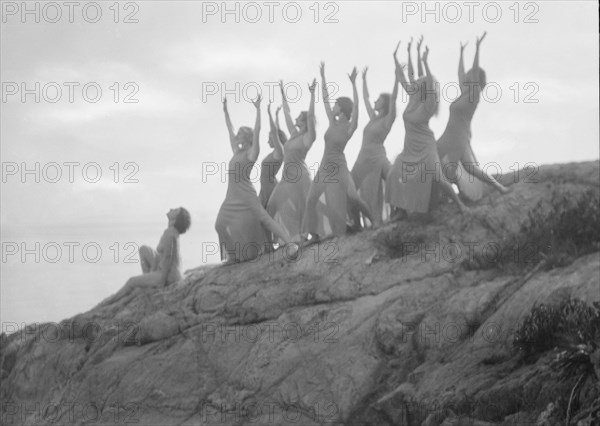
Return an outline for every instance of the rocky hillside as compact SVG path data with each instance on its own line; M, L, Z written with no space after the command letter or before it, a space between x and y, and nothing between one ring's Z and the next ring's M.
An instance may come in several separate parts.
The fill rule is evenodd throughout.
M592 424L589 403L599 397L596 376L558 380L549 366L557 351L552 349L526 358L514 349L513 336L533 307L542 303L552 305L573 297L589 303L600 300L600 253L597 245L558 239L557 208L565 213L560 226L573 226L596 238L598 226L576 211L598 201L600 190L599 162L543 166L526 180L514 184L512 175L502 179L513 188L506 196L490 192L465 215L460 215L454 205L443 202L435 212L307 247L296 262L285 261L281 250L250 263L192 270L182 282L157 292L140 292L114 305L100 304L90 311L64 321L1 337L2 424L117 424L170 425L315 424L430 425L552 424L571 400L568 416L582 424ZM596 374L600 373L600 355L595 351Z

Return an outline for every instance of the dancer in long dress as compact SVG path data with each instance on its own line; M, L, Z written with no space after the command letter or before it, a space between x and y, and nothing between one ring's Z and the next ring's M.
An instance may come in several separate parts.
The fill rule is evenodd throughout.
M259 154L259 139L261 119L260 114L260 95L254 103L256 110L256 121L254 131L248 127L241 127L236 135L228 112L226 98L223 105L233 156L229 163L228 176L228 188L226 197L218 213L215 228L219 236L222 259L226 259L228 264L253 259L259 256L265 249L269 250L270 242L265 232L271 232L286 244L290 242L287 232L276 222L269 215L262 205L250 178L250 174ZM291 249L290 256L294 256L297 252L298 247L294 244Z
M285 144L287 140L285 133L277 127L276 131L274 126L270 131L268 141L269 145L272 150L261 162L260 187L259 197L262 205L266 208L271 195L278 182L276 176L282 165L283 157L283 152L278 147L275 138L277 138L279 146Z
M260 189L259 196L262 206L266 209L271 195L278 182L276 175L282 166L283 152L277 146L285 143L287 139L284 132L272 125L269 134L268 142L272 150L261 162L260 181ZM275 238L271 232L265 231L268 241L272 244L265 246L267 251L272 251ZM274 142L277 137L278 143ZM270 117L270 109L269 114Z
M360 198L348 169L344 153L345 146L357 128L358 120L358 94L356 86L357 71L355 66L349 77L353 87L353 101L345 97L339 97L331 109L325 74L325 66L322 61L320 69L322 82L323 100L329 123L329 127L324 135L325 147L323 157L318 170L310 188L303 220L303 233L313 235L311 241L317 241L320 237L320 220L325 218L328 222L329 233L333 235L340 235L346 232L346 220L349 202L351 208L357 207L365 217L374 223L371 213L367 204ZM320 196L325 192L325 199L326 215L318 214L317 205Z
M396 118L396 102L398 93L399 73L401 69L395 59L396 65L394 83L392 94L382 93L372 107L369 101L369 94L367 84L367 67L363 72L363 98L370 119L364 129L361 149L351 173L360 196L368 205L373 216L374 226L381 226L383 218L383 193L384 182L390 170L391 164L387 157L384 142L389 133ZM360 225L358 212L355 210L351 212L354 226ZM394 52L394 58L398 48Z
M283 146L275 139L275 150L283 152L283 168L281 181L276 186L269 201L267 209L270 215L285 228L293 241L300 241L302 222L311 181L310 174L305 162L306 155L312 146L316 138L314 110L316 79L309 86L310 102L308 111L301 112L294 122L291 117L290 109L283 88L283 82L280 83L286 125L290 133L290 138Z
M464 49L466 45L461 43L458 76L461 91L460 95L450 106L450 114L447 126L438 143L438 153L443 165L444 174L451 182L456 183L461 193L471 200L476 200L482 198L482 182L489 184L502 193L510 191L480 168L471 147L471 122L481 96L481 91L486 83L485 72L479 66L479 58L480 44L486 36L485 32L481 38L477 37L476 46L476 51L472 68L465 75L463 56Z
M401 84L409 96L409 102L403 114L403 118L405 126L405 137L403 151L396 159L390 171L387 182L386 191L386 197L389 203L402 211L417 212L429 212L433 184L438 183L444 191L454 200L461 211L465 211L466 208L455 193L451 185L442 173L434 135L429 126L429 120L437 111L439 103L439 89L438 84L431 73L428 64L429 50L427 46L422 57L425 70L425 75L412 83L407 82L402 69L399 76Z
M142 275L131 277L121 290L101 303L102 306L110 305L132 295L136 289L149 288L159 289L182 279L180 264L179 236L187 231L191 224L191 218L189 212L183 207L171 209L167 214L168 226L161 237L156 250L146 245L140 247L139 252Z

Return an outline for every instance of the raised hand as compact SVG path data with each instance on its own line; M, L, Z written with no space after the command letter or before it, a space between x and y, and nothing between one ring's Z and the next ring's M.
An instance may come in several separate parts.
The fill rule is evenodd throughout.
M400 44L401 42L399 41L393 53L393 57L396 64L398 63L397 54L398 48L399 50ZM410 51L410 46L409 48ZM408 44L410 45L410 43Z
M320 74L322 78L325 78L325 64L322 60L322 62L320 62Z
M407 49L408 53L410 54L410 53L412 46L413 41L413 37L412 36L408 44Z
M424 37L425 36L421 35L419 41L417 43L417 50L420 51L422 43L423 43Z
M279 105L276 109L276 116L278 116L282 108L281 104L280 107Z
M314 93L316 86L317 82L315 77L312 82L308 85L308 88L310 93Z
M368 70L368 66L367 66L363 69L362 74L362 76L363 80L366 80Z
M350 81L354 84L356 79L357 73L358 75L357 69L355 66L350 74L348 74Z
M477 37L476 42L476 46L478 49L480 45L482 41L483 41L487 34L485 31L481 37Z
M267 108L268 115L270 116L272 115L271 110L271 104L273 103L269 102Z
M279 86L282 97L285 99L285 95L284 86L283 80L280 80L279 82Z
M423 57L422 58L424 62L427 62L429 51L428 45L427 47L426 45L425 50L423 54Z
M407 65L405 64L400 64L400 63L396 61L395 74L397 80L401 80L400 79L403 74L403 72Z
M465 48L468 44L468 42L465 42L464 45L461 41L460 44L460 53L463 54Z
M260 94L259 93L255 101L253 101L253 105L257 108L255 109L260 109L260 104L262 99Z
M222 101L223 105L223 108L226 112L227 108L227 100L226 96L224 96Z

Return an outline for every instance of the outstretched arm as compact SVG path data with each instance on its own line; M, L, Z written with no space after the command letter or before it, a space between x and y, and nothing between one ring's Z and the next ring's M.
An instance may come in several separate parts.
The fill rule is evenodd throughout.
M279 135L279 131L278 125L274 122L271 111L271 103L269 103L267 109L269 118L270 128L270 134L273 139L274 150L273 155L274 160L279 161L283 160L283 147Z
M427 45L425 48L425 51L423 55L423 63L425 68L426 74L424 75L429 76L431 76L432 75L429 68L428 63L428 61L429 49Z
M438 95L438 91L433 87L425 87L425 92L423 93L425 97L425 106L426 110L433 114L436 110L439 102ZM423 57L423 61L426 71L427 81L427 85L432 84L434 85L438 83L434 81L433 76L430 71L428 64L428 58L429 50L427 45Z
M400 45L400 42L399 42L393 54L394 61L395 65L395 74L394 85L391 97L387 115L385 119L385 125L389 132L396 118L396 102L398 94L398 85L400 77L399 73L403 73L402 67L399 63L397 59L397 52Z
M223 109L225 116L226 125L228 130L229 135L230 143L233 153L236 153L238 149L234 130L230 117L228 110L226 97L224 97L223 100Z
M413 40L411 36L411 40L408 44L407 50L408 54L408 77L410 82L413 83L414 81L414 72L413 65L411 57L411 49ZM396 61L397 63L397 58Z
M329 102L330 102L327 86L325 75L325 63L321 61L320 68L320 72L322 83L322 87L323 101L328 119L329 119L330 124L334 122L334 118L331 107Z
M373 120L375 118L375 114L373 109L370 104L369 95L367 84L367 75L368 67L365 67L362 74L363 84L363 98L369 117L370 120Z
M397 59L396 52L395 50L394 54L395 70L396 79L402 86L406 93L410 95L414 93L413 81L407 81L404 72L404 66L400 64ZM401 43L399 42L398 46ZM394 107L395 109L395 102Z
M276 108L275 123L277 130L280 130L281 128L279 117L279 114L282 108L282 106L280 106Z
M349 135L352 136L357 128L358 124L358 119L359 109L358 105L359 101L357 88L356 83L357 70L355 66L349 76L349 77L353 87L353 108L350 119Z
M417 56L418 74L418 78L421 78L423 75L423 70L422 65L421 54L420 52L422 43L423 43L424 38L422 35L417 43Z
M249 160L255 162L258 158L260 151L259 139L260 135L261 117L260 109L261 97L259 94L257 98L253 103L256 109L256 120L253 133L253 140L252 145L247 155Z
M310 103L308 111L307 120L307 132L304 136L304 144L308 149L316 139L315 116L315 99L316 79L314 79L310 86L309 84L310 99Z
M464 63L464 50L468 42L464 44L463 45L461 41L460 46L460 55L458 72L458 76L459 86L462 92L463 88L463 85L465 76Z
M481 38L477 37L476 42L476 51L475 55L472 69L473 71L473 76L478 82L480 68L479 67L479 55L480 45L486 36L487 32L483 32L485 33L481 36Z
M291 116L289 105L286 98L282 80L280 80L279 84L282 98L282 102L284 113L286 124L290 137L296 133L297 133L297 130Z

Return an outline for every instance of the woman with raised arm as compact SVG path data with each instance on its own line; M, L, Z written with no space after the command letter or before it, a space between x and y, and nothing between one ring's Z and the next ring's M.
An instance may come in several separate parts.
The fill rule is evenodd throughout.
M260 95L254 103L256 110L256 121L254 130L248 127L241 127L236 135L228 112L226 98L223 105L233 156L229 163L228 174L228 188L226 197L218 213L215 228L219 236L222 260L227 260L227 264L250 260L257 257L264 251L270 249L271 244L267 236L267 232L271 232L285 243L290 243L289 237L285 230L271 218L263 206L250 179L250 174L259 154L259 138L261 121L260 114ZM294 256L297 252L298 246L294 244L288 253Z
M329 103L329 97L325 75L325 66L322 61L320 71L322 81L323 101L329 122L329 126L324 136L325 146L323 157L321 163L310 188L303 220L303 232L307 241L309 232L312 236L311 241L317 241L321 236L320 219L326 219L327 223L324 231L334 235L340 235L346 232L346 221L349 203L350 208L358 208L369 221L374 222L368 206L359 196L347 166L344 151L345 146L356 130L358 122L358 94L356 86L357 71L355 66L349 77L353 87L353 101L345 97L337 98L333 110ZM316 208L320 197L325 192L325 210L322 215Z
M412 84L406 81L402 67L399 73L400 83L409 96L409 102L403 114L403 118L405 126L405 136L403 152L396 158L389 174L386 189L386 198L391 205L399 209L397 213L405 211L416 212L429 212L433 183L439 183L444 191L454 200L461 211L466 209L455 193L451 185L445 178L441 170L434 134L429 127L429 119L436 114L439 104L439 90L438 83L431 74L428 64L429 50L427 46L423 55L423 63L425 70L425 75L417 80Z
M474 201L480 199L483 194L482 182L489 184L502 194L510 191L480 168L471 147L471 122L481 96L481 91L486 83L485 72L479 66L479 56L480 44L486 36L485 32L481 38L477 37L476 46L476 51L472 69L465 74L464 68L463 53L466 45L461 43L458 76L459 84L461 92L459 96L450 106L450 114L447 126L438 143L438 150L439 156L442 161L444 174L451 182L456 183L461 193L469 199Z
M183 207L172 209L167 214L168 226L161 237L156 250L146 245L140 247L139 252L142 275L135 276L129 279L121 290L101 303L101 306L110 305L132 295L136 289L143 289L148 288L159 289L181 280L179 240L179 236L187 231L191 224L191 218L189 212Z
M266 208L271 195L278 182L276 176L282 165L283 157L283 151L280 147L287 142L287 138L284 132L274 125L273 124L270 128L268 143L272 151L261 161L260 190L259 196L262 206ZM278 142L274 142L277 137Z
M382 93L372 107L369 101L369 94L367 84L367 67L363 72L363 98L370 119L364 129L362 146L355 164L351 173L360 196L367 204L373 216L374 226L381 226L383 219L383 194L384 182L390 170L391 164L387 157L384 142L389 133L396 118L396 102L398 93L399 73L401 69L396 59L395 62L395 76L392 94ZM355 228L360 225L359 216L355 209L351 214ZM399 44L393 54L395 59Z
M302 226L302 222L311 181L310 174L305 162L306 156L316 138L314 106L316 79L309 86L310 102L308 111L302 111L294 122L291 117L290 109L283 88L283 82L280 83L285 119L291 138L282 146L275 137L275 150L283 153L283 165L282 178L275 188L268 203L267 210L272 217L285 228L293 241L300 241Z

